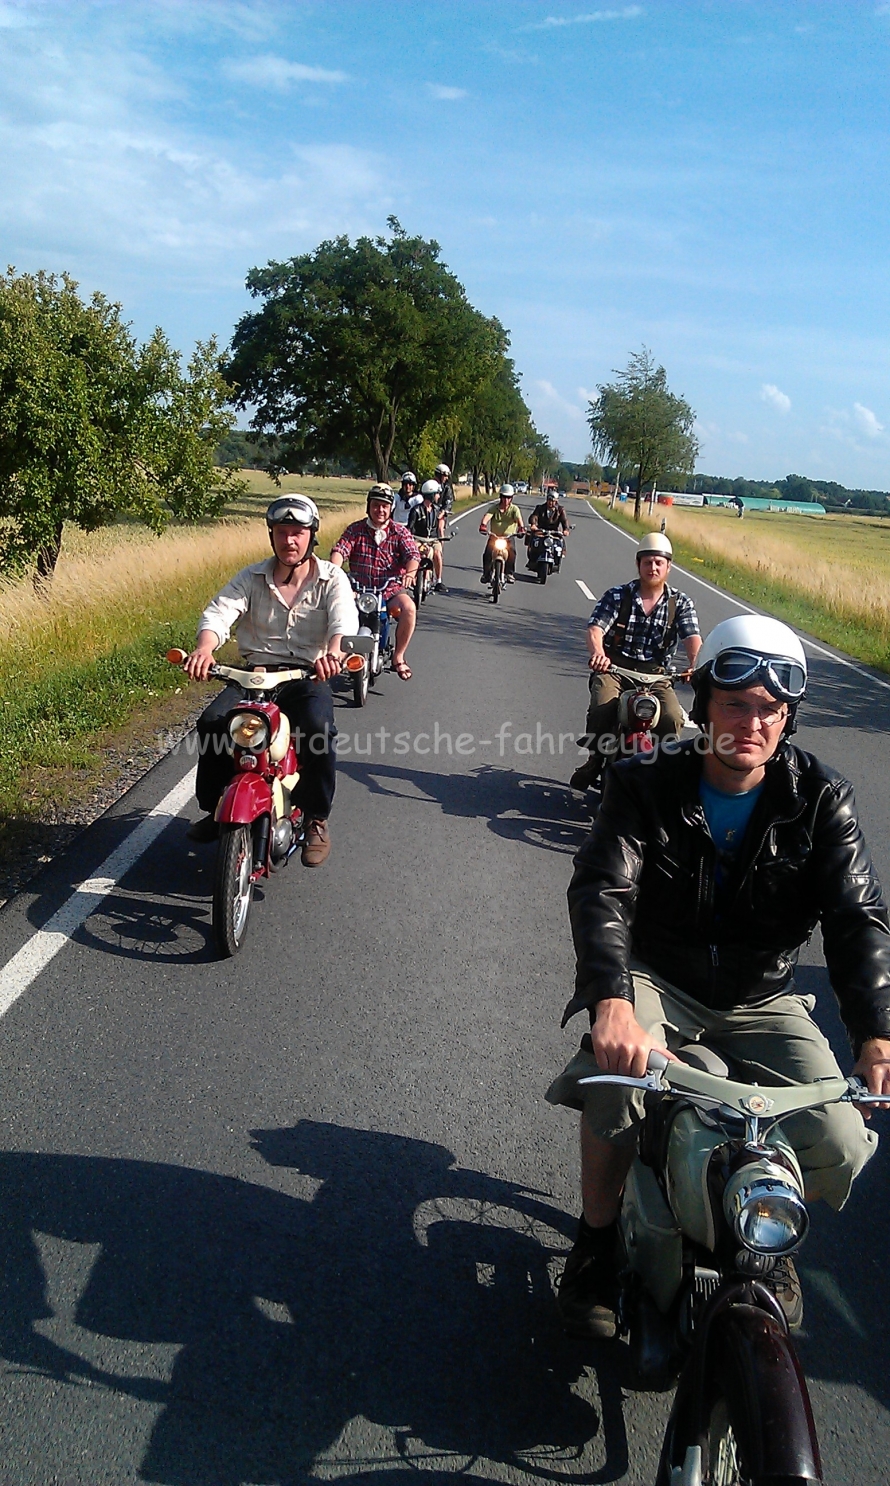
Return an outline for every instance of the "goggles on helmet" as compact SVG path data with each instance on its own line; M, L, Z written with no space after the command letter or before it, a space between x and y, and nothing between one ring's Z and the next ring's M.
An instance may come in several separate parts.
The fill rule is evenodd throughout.
M721 651L707 667L712 680L718 686L730 689L746 687L760 682L778 700L788 703L799 701L805 692L807 679L805 668L798 662L784 657L761 655L745 648L736 647Z

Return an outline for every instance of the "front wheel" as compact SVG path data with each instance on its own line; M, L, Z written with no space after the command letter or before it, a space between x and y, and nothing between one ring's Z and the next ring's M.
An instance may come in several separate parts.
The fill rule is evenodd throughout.
M363 707L367 702L369 683L369 664L365 664L360 671L355 673L352 678L353 692L353 702L355 707Z
M493 567L491 585L492 603L496 604L503 589L504 585L504 565L502 560L496 560Z
M543 585L546 584L548 573L548 568L546 562L541 562L538 567L538 578L539 584Z
M212 908L212 926L215 945L221 957L233 957L243 945L246 934L253 890L251 879L254 863L253 841L250 827L242 824L222 826L217 855Z

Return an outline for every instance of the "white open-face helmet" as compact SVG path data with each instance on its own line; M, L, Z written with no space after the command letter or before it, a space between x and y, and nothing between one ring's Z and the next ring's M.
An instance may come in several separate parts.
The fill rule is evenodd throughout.
M435 467L434 474L438 476L443 476L447 478L451 473L450 468L447 464L441 463Z
M439 497L441 493L441 486L437 481L432 479L424 482L421 488L421 495L435 499Z
M642 538L637 548L636 557L638 562L643 556L658 556L665 557L671 562L673 555L672 546L668 538L662 533L653 533L648 534Z
M789 704L789 719L786 734L793 732L796 709L805 694L808 676L806 656L801 641L788 626L768 616L750 614L737 616L719 623L706 638L697 656L692 681L697 696L692 720L703 723L707 700L712 685L724 690L736 690L761 685L777 700Z
M417 485L417 476L413 471L407 470L401 475L401 486L410 483Z
M515 493L514 486L509 483L503 483L499 489L499 498L512 498Z
M280 496L272 501L266 510L265 519L270 530L275 525L283 523L291 523L310 528L314 533L319 527L319 514L316 504L307 496L300 494Z

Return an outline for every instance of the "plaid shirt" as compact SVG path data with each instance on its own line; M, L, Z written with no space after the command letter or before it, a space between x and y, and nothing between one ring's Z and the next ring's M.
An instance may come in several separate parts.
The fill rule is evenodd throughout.
M630 668L635 662L646 662L666 666L676 647L677 640L699 635L700 629L693 602L687 595L666 585L662 595L649 614L645 614L639 599L639 580L629 584L610 588L599 600L588 623L603 630L605 646L608 650L608 635L618 619L623 591L626 587L632 591L633 599L627 623L621 657ZM670 596L676 598L676 616L673 635L666 635Z
M391 521L385 529L383 541L377 546L372 530L365 518L349 525L332 548L332 554L339 553L348 561L350 577L360 586L377 590L384 589L384 596L387 600L404 587L404 573L409 562L421 559L419 549L406 527Z

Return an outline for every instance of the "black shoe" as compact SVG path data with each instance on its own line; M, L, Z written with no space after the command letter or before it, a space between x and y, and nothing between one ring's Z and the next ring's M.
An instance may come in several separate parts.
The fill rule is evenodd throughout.
M439 582L434 585L433 592L443 595L448 595L448 588L441 582Z
M491 580L490 575L483 573L480 577L480 583L484 584L488 584Z
M602 765L601 759L595 755L591 755L589 759L574 771L569 782L571 788L583 791L591 787L596 783L601 771Z
M593 1230L581 1219L578 1236L566 1260L557 1295L557 1304L566 1332L573 1336L606 1340L614 1338L616 1330L616 1307L618 1298L617 1231L615 1223L606 1229Z
M801 1283L793 1259L789 1255L777 1259L770 1274L765 1276L763 1282L776 1297L785 1315L789 1328L793 1330L800 1328L803 1318L803 1300Z
M219 826L212 813L202 819L192 824L187 830L186 835L191 841L201 844L207 844L219 838Z

